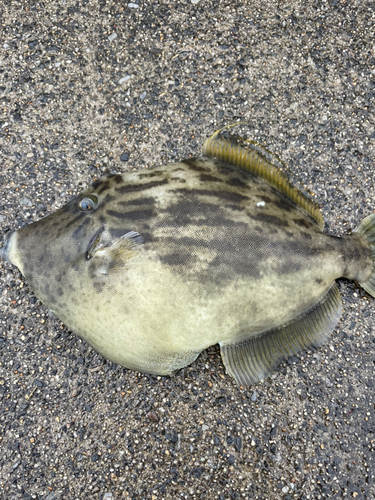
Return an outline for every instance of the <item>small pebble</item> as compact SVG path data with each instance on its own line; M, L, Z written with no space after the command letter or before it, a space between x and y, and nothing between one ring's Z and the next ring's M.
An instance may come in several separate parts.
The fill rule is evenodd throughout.
M31 207L33 204L31 200L29 198L25 197L20 201L20 204L24 206Z
M128 75L124 77L119 80L119 83L120 85L131 79L134 76L132 75Z
M253 392L252 397L251 395L251 399L254 403L257 399L257 392Z
M153 422L158 422L159 420L159 418L155 412L149 412L147 415L148 419Z
M108 39L111 43L117 36L117 35L116 33L112 33L108 38Z
M326 376L325 381L327 387L332 387L333 385L329 378L327 377Z

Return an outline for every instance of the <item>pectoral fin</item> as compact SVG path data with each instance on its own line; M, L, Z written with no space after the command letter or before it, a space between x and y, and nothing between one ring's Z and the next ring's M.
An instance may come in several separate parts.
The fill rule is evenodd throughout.
M112 245L106 246L100 246L100 244L96 243L94 251L91 257L92 263L95 266L97 273L105 275L115 272L127 266L131 260L135 258L144 242L144 238L136 232L130 231L117 240Z

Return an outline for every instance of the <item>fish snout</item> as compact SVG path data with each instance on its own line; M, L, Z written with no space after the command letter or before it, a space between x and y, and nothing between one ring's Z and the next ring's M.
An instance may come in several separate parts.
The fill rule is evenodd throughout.
M12 232L7 233L4 238L4 242L3 246L0 250L0 258L8 262L9 263L11 263L9 259L9 251L12 237L15 231L10 231Z

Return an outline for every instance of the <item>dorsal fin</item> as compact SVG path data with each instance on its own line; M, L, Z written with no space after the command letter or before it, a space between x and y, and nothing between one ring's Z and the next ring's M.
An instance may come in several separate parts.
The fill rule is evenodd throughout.
M218 135L223 129L221 129L206 140L203 146L203 154L211 157L215 157L230 164L236 165L256 176L263 178L266 182L289 198L316 222L319 228L323 231L324 225L324 220L319 205L310 199L294 186L290 182L285 173L281 171L283 164L272 154L255 142L244 139L242 137L231 135L227 138L223 138Z

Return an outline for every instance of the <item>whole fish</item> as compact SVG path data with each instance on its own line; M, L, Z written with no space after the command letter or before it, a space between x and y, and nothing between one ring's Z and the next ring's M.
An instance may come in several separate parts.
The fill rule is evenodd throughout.
M7 236L1 252L2 258L17 266L42 302L70 328L107 358L130 369L148 373L168 374L193 362L204 349L218 343L226 369L239 384L247 385L263 380L286 358L310 346L320 346L329 336L340 318L342 306L335 279L344 277L358 282L375 297L375 214L365 218L353 234L341 238L322 233L324 222L318 206L290 184L277 161L259 146L236 137L214 134L204 145L203 156L155 168L108 176L97 181L87 190L56 212Z

